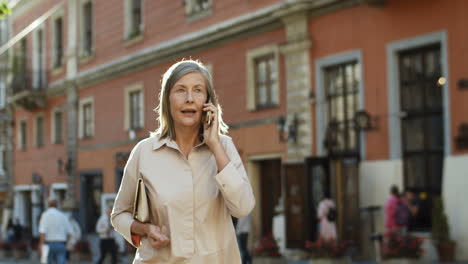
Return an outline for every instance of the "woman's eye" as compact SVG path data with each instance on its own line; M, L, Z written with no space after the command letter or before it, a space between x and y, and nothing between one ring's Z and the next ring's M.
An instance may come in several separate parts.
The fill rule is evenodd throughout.
M202 89L198 88L197 89L196 87L195 92L200 93L202 92Z
M185 92L185 90L183 89L177 89L176 92L181 93Z

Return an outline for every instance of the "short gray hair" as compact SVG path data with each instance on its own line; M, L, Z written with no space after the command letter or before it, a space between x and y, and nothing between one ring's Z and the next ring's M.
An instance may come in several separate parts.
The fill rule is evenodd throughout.
M226 134L228 131L228 127L224 122L222 118L222 109L218 101L214 88L211 74L201 62L197 60L182 60L172 65L163 75L161 86L161 91L159 95L159 103L158 107L154 109L158 114L158 118L159 128L153 133L162 138L168 137L172 139L176 138L173 119L170 112L170 105L169 98L170 90L178 80L188 73L198 72L204 76L206 83L207 97L218 110L218 117L219 129L218 133ZM200 137L203 133L203 128L201 125L200 130Z

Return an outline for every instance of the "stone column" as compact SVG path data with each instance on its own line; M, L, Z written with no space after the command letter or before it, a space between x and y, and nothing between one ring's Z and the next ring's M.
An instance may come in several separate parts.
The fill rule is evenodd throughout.
M310 49L311 43L307 29L308 20L306 11L285 15L282 19L286 27L287 42L281 47L281 51L285 58L286 70L287 106L287 124L290 126L289 133L296 122L296 141L288 139L287 163L302 163L307 156L311 155L312 149L312 135L311 112L310 99L309 97L311 89L311 80Z
M67 54L66 58L67 62L67 81L66 90L67 100L66 109L68 121L67 122L67 155L65 163L66 164L67 180L67 190L65 200L63 203L63 208L67 210L74 211L78 210L75 192L75 184L77 177L77 143L78 109L78 89L74 80L76 76L78 67L77 62L77 28L78 0L68 0L68 33Z
M39 235L38 227L39 223L39 218L41 213L42 207L41 199L42 199L41 191L40 186L38 189L34 189L31 191L32 217L32 224L31 222L33 238L34 237L38 237Z

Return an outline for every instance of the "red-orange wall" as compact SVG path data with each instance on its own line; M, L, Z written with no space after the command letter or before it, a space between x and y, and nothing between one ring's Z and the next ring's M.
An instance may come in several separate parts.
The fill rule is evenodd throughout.
M398 0L387 1L386 8L375 8L363 5L343 10L309 20L309 31L313 41L311 52L312 61L328 56L348 51L361 49L363 57L363 85L365 92L365 109L377 118L377 129L366 133L367 147L367 160L388 159L389 148L388 141L388 120L389 114L387 90L387 66L386 47L391 42L415 37L439 31L447 31L450 102L452 139L458 134L457 127L462 121L468 122L468 107L465 103L468 99L468 91L458 91L456 84L458 80L468 76L468 69L465 65L468 58L466 47L468 43L468 33L464 25L468 25L468 17L463 13L468 7L468 2L463 0L453 0L448 2L443 0L415 1ZM462 153L455 149L452 143L452 148L455 153ZM315 79L314 75L312 82L314 85Z

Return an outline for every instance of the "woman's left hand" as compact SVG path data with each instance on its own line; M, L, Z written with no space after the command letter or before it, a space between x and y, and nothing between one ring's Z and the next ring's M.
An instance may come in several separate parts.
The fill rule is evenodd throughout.
M209 125L206 121L206 119L203 123L203 126L204 130L203 135L205 143L212 149L213 149L213 147L220 143L219 140L218 129L219 131L218 116L218 110L216 106L215 106L211 103L206 103L208 104L204 104L203 111L207 111L211 112L211 121Z

